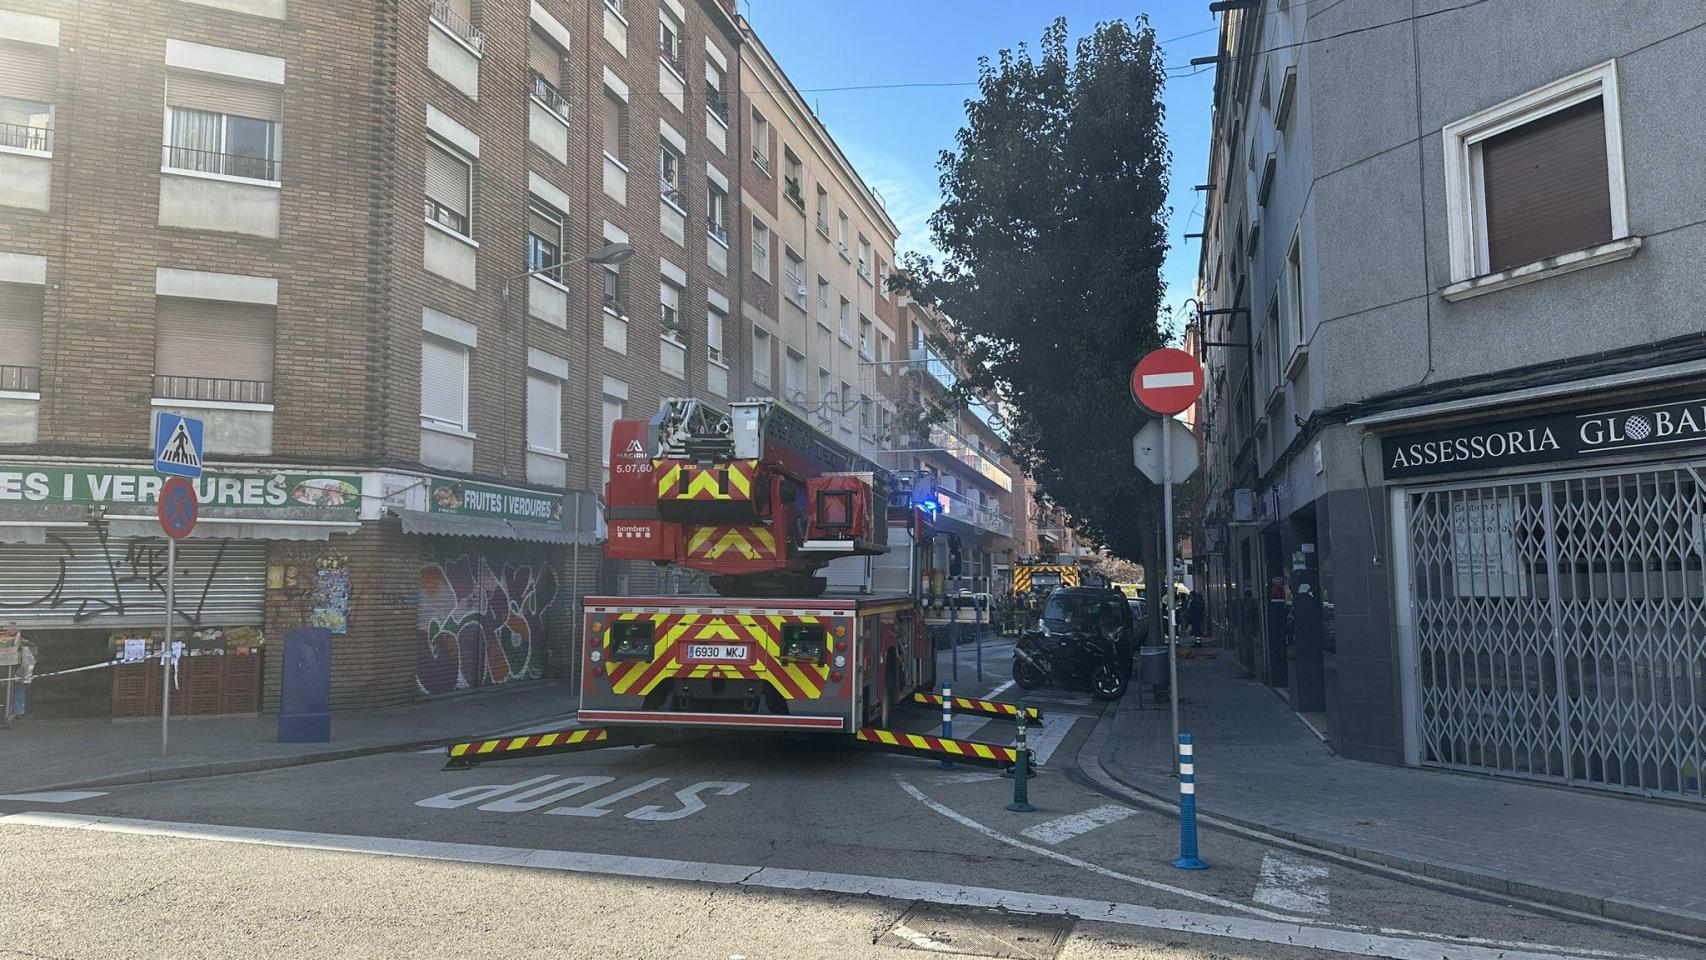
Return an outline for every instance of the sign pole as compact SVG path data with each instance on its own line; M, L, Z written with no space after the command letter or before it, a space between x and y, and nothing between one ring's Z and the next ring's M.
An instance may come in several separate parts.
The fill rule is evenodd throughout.
M173 622L175 618L175 569L176 537L167 537L166 615L162 656L161 757L168 757L169 739L169 716L173 665Z
M1160 451L1163 476L1163 509L1164 553L1165 557L1161 588L1165 590L1169 655L1169 686L1173 742L1177 744L1179 733L1179 700L1177 672L1176 594L1173 588L1172 573L1174 558L1173 505L1173 482L1170 460L1170 430L1164 428L1161 432Z

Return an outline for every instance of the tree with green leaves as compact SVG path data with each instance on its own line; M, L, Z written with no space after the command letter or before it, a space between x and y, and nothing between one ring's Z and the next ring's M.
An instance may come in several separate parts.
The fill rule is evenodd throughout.
M1104 22L1070 48L1066 21L1058 18L1044 33L1036 57L1023 45L980 60L980 96L967 102L967 124L957 134L957 151L944 151L939 164L943 203L930 219L932 237L944 258L940 265L921 255L907 256L899 284L946 315L948 336L939 343L963 368L958 400L995 397L1009 426L1012 453L1082 533L1115 553L1153 568L1159 497L1132 467L1131 437L1146 419L1129 396L1129 373L1140 356L1168 340L1157 319L1164 291L1159 271L1165 255L1169 153L1163 128L1163 65L1153 29L1141 20Z

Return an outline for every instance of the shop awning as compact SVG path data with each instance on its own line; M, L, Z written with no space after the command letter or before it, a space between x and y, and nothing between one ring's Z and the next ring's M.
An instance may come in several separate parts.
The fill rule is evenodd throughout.
M515 522L496 517L471 516L410 510L400 511L402 531L409 534L507 539L556 544L571 544L574 540L572 532L562 527L539 523Z
M355 534L361 526L358 522L342 522L274 519L220 518L200 518L187 539L287 540L324 541L334 533ZM159 538L164 536L157 519L137 517L108 517L108 534L115 538Z

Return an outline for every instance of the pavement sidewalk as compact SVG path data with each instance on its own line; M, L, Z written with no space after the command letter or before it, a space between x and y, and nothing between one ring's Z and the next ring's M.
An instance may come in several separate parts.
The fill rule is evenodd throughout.
M1223 651L1217 660L1180 662L1181 728L1194 734L1198 806L1201 814L1318 848L1474 887L1679 932L1706 934L1706 809L1437 770L1390 766L1344 759L1327 748L1294 713ZM1164 699L1159 706L1130 694L1119 704L1099 759L1106 773L1130 787L1170 802L1177 799L1170 720ZM1205 858L1213 862L1211 839L1204 842Z
M522 726L567 716L573 709L571 690L565 681L544 680L378 709L333 711L331 742L320 744L277 743L277 715L172 719L170 727L170 756L161 758L159 721L59 720L26 720L0 730L0 794L163 780L241 772L340 759L504 732Z

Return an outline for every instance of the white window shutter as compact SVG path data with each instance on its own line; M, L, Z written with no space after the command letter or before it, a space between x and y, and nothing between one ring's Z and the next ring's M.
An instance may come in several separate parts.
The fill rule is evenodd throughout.
M421 414L423 419L466 430L467 352L465 348L425 336L422 343Z

